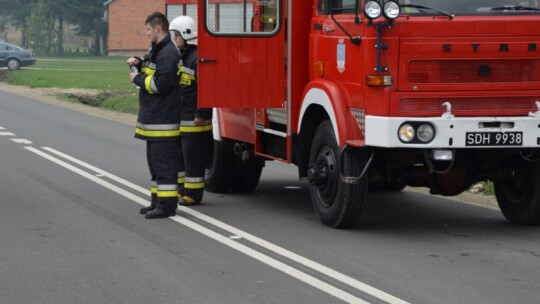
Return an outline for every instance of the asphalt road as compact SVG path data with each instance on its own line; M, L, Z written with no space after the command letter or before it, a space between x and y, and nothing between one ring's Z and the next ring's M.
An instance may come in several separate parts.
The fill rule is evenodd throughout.
M0 303L345 303L540 303L540 227L521 227L508 225L498 211L407 191L392 194L370 193L360 226L347 230L330 229L320 224L312 211L306 184L296 179L296 167L268 162L257 191L249 195L205 193L205 203L200 206L180 209L176 217L164 220L146 220L137 211L148 199L148 179L144 143L133 138L133 126L58 107L0 90L0 189L1 195L0 228Z

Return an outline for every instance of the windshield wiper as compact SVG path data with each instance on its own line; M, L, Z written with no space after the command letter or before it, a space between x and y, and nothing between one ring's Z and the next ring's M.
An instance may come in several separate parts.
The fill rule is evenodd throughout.
M450 18L451 19L452 19L456 16L452 13L450 13L438 9L424 6L415 4L400 4L400 7L405 8L414 8L431 10L437 12ZM424 12L420 10L421 12L426 13Z
M503 10L522 11L540 11L540 9L535 7L530 7L519 5L510 5L508 6L494 7L490 9L493 10L499 10L503 11Z

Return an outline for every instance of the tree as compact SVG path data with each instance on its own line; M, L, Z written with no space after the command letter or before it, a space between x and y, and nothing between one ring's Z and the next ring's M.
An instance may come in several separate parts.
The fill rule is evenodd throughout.
M22 39L21 43L23 47L28 47L27 40L23 29L26 27L26 21L30 15L33 7L37 2L37 0L0 0L0 8L1 6L0 15L6 24L8 23L12 25L17 28L23 30L23 33Z
M46 5L45 0L39 0L33 9L25 24L26 26L23 30L24 35L26 36L29 42L29 46L33 48L35 51L49 54L53 45L56 41L57 37L54 37L53 29L55 24L53 19L51 17L51 12L48 6Z
M76 0L0 0L0 33L2 26L9 22L17 28L21 29L23 36L22 46L29 47L48 53L54 51L58 54L63 54L64 32L64 21L77 26L77 34L81 36L94 36L93 52L97 55L101 53L101 40L108 34L107 24L102 20L103 12L103 0L88 0L84 1Z
M83 36L94 36L94 42L92 52L98 56L101 52L101 42L102 38L107 36L108 32L108 26L102 18L104 11L103 0L90 0L82 2L74 0L58 0L75 3L71 5L69 17L67 14L66 19L72 24L77 25L77 34Z

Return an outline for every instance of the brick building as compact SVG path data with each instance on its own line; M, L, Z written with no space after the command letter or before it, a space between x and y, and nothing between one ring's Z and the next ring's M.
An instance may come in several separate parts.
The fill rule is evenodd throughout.
M180 15L188 15L196 18L196 0L109 0L104 3L106 11L105 15L109 26L108 45L108 55L140 55L146 52L149 46L149 41L146 35L144 22L147 16L153 12L158 11L166 14L170 21Z

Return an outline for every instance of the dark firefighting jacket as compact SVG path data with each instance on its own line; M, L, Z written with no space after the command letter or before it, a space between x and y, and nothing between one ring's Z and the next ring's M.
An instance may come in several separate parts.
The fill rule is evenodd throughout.
M135 134L136 138L153 141L164 141L177 140L179 135L180 102L178 102L179 86L178 88L179 77L177 73L180 55L175 45L171 40L170 35L168 35L159 42L152 45L150 51L139 64L138 68L141 73L135 77L133 83L140 87L139 94L139 111Z
M212 108L198 108L197 97L197 45L188 45L187 49L181 51L181 62L180 60L178 71L180 87L181 116L181 123L180 130L182 134L198 132L210 131L212 127ZM193 121L197 117L206 120L203 126L194 126Z

